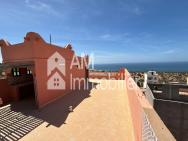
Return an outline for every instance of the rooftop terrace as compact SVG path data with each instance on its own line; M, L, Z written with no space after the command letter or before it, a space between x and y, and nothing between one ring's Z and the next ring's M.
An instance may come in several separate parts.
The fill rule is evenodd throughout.
M84 141L88 140L95 141L99 140L102 141L137 141L141 140L139 134L143 134L139 130L141 126L139 121L142 121L135 111L133 105L136 107L135 102L130 100L129 94L134 94L126 89L125 81L121 80L91 80L91 84L95 84L95 87L89 90L85 91L76 91L66 95L60 99L48 105L40 110L33 109L32 104L27 102L14 103L8 106L8 113L5 112L2 116L6 116L0 123L3 127L0 131L1 139L15 141L19 139L22 141L27 141L42 140L49 141L53 140L60 141L64 140L67 141ZM144 129L145 137L144 141L148 137L153 140L160 139L167 139L174 140L173 136L170 133L166 128L160 119L156 116L154 111L144 98L140 98L142 99L141 105L145 106L143 108L149 116L149 118L144 120ZM74 111L69 113L68 108L72 104ZM5 115L9 115L13 112L14 118ZM112 86L117 86L117 84L124 87L119 87L115 88ZM156 129L155 126L156 120L158 124ZM152 123L150 124L148 119L152 120ZM19 120L18 120L20 116L24 118ZM155 127L151 131L150 127ZM136 119L136 124L134 123L134 119ZM34 124L35 120L38 124ZM153 133L157 131L159 133ZM150 132L145 132L148 130Z

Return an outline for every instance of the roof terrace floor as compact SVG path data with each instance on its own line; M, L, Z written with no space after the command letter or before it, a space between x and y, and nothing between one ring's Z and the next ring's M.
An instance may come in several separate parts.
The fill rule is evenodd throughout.
M19 140L24 141L36 141L40 140L51 141L53 140L58 141L99 141L129 141L134 140L134 136L128 100L125 87L118 87L123 84L124 85L124 81L120 80L107 80L109 81L101 80L92 80L91 82L96 84L96 87L88 91L76 91L63 97L49 105L40 110L34 110L29 113L27 109L24 109L28 112L24 114L26 115L34 117L43 121L43 123L38 126L33 130L24 136ZM68 106L72 105L74 109L70 114L68 111ZM114 86L117 86L115 89ZM23 108L27 108L26 106Z

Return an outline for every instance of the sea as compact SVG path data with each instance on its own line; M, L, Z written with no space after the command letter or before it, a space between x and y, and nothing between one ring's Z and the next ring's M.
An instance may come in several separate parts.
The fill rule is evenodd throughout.
M92 67L90 66L91 69L94 69L104 71L117 71L121 68L125 68L128 69L129 72L145 72L149 71L166 72L188 72L188 62L164 62L162 63L124 63L108 64L96 64Z

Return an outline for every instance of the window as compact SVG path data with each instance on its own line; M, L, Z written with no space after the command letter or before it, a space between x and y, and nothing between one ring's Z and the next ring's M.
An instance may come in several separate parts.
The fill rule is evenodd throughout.
M24 67L26 68L12 68L12 75L15 76L27 75L31 75L32 73L32 71L28 68Z
M19 68L13 68L12 71L12 75L15 76L19 76L20 75L19 70Z
M27 68L27 73L28 75L32 74L32 71L31 70Z
M148 77L148 80L153 80L153 78L152 77Z

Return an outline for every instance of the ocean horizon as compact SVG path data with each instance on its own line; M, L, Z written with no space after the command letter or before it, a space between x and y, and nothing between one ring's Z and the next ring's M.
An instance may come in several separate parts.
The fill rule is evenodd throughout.
M188 62L158 62L160 63L154 62L156 63L121 63L105 64L94 64L94 68L90 68L93 69L104 71L117 71L121 68L125 68L129 70L127 71L134 72L145 72L153 70L153 71L162 72L188 72Z

